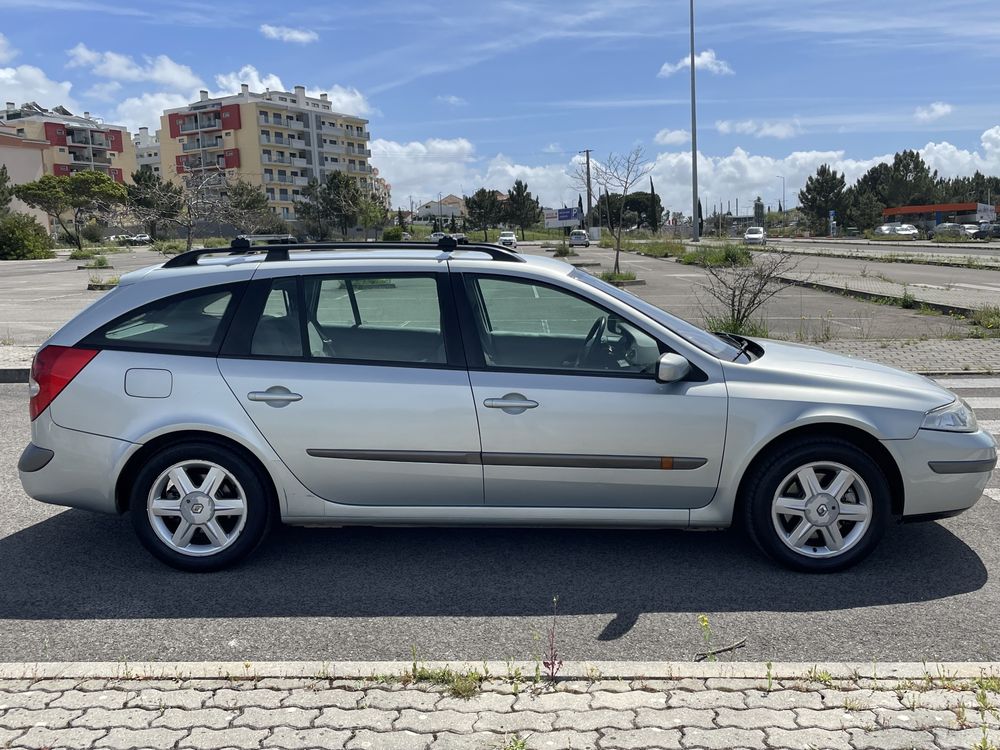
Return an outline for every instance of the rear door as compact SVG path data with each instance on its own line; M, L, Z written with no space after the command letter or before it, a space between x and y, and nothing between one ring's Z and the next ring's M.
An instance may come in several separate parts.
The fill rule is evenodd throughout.
M259 279L251 283L218 364L233 393L286 465L309 490L326 500L355 505L477 505L483 502L479 432L446 272L389 272L376 274L319 274Z

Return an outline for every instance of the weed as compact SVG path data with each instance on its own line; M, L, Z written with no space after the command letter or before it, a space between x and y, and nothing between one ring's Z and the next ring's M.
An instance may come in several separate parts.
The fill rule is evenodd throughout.
M591 683L595 683L601 679L603 675L599 669L595 667L587 667L587 680Z
M860 711L867 710L868 706L861 701L847 696L844 700L844 709L847 711Z
M827 670L820 670L817 666L813 666L807 673L807 676L810 681L822 684L827 687L832 687L833 683L833 677Z
M707 615L703 614L698 616L698 623L707 654L707 660L714 663L717 659L712 647L712 636L713 636L709 619Z
M558 596L553 596L552 602L553 610L551 623L548 630L548 640L545 658L542 663L546 670L548 679L553 683L563 664L562 660L558 658L558 654L556 641L557 637L556 622Z
M750 320L741 325L730 316L726 315L705 314L704 319L705 328L711 331L766 338L770 335L767 323L765 319Z
M528 737L520 738L522 737L515 736L513 737L505 737L502 745L499 746L498 750L527 750L528 747L527 742Z
M95 255L92 260L90 264L92 268L96 268L101 269L110 267L110 264L106 256L102 255Z
M96 255L96 251L89 249L74 249L69 256L69 260L90 260Z
M186 242L179 240L157 240L152 243L152 249L156 252L166 255L174 255L185 251L187 247Z
M393 682L397 681L404 685L420 682L446 686L453 697L469 698L480 690L483 682L487 678L477 670L471 670L464 672L453 670L449 667L433 669L419 663L415 647L411 647L412 662L411 669L397 678L386 677L386 681ZM381 676L375 676L376 680Z
M616 273L613 271L602 271L599 276L603 281L610 282L632 281L636 279L636 273L629 271L623 271Z
M1000 677L990 675L992 676L982 676L976 679L973 683L977 690L981 690L992 693L1000 693Z
M767 673L766 677L767 681L767 692L771 692L773 683L773 665L771 661L766 662Z
M971 726L968 720L965 704L959 703L952 709L956 716L956 720L960 728L965 729Z
M903 292L898 301L899 306L904 309L915 309L917 306L917 302L915 297L904 284Z
M688 251L679 257L680 262L687 265L694 265L706 268L711 267L736 267L747 266L752 263L752 255L746 248L736 245L725 245L723 246L711 246Z
M978 308L972 312L971 321L976 325L982 328L990 330L1000 330L1000 306L991 305L987 305Z

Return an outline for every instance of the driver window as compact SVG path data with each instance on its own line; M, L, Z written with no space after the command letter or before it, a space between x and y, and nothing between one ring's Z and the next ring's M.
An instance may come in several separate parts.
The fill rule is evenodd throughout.
M518 280L493 277L475 277L468 280L470 296L487 367L523 369L564 370L607 373L654 374L660 351L658 342L631 324L595 304L560 289Z

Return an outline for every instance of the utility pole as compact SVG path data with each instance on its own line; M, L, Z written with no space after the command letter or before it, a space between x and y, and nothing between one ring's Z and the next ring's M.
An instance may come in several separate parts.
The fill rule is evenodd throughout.
M439 231L443 231L443 216L442 197L442 193L439 192L438 195L439 199L438 204L439 202Z
M778 175L782 182L782 202L781 206L782 210L782 228L786 227L785 226L785 212L787 211L787 207L785 201L785 177L782 175Z
M696 99L695 48L694 13L694 0L690 0L690 66L691 88L691 125L692 161L692 242L699 242L698 221L698 195L697 150Z
M591 183L590 160L590 156L592 149L584 149L584 150L577 152L585 154L586 160L586 178L587 200L587 217L590 216L592 209L592 194Z

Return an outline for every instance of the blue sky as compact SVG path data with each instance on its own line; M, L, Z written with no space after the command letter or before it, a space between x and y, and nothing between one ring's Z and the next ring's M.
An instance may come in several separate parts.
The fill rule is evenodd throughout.
M48 107L60 103L130 126L157 125L160 110L192 100L199 88L228 93L245 81L253 87L303 84L313 91L328 91L340 108L370 118L375 164L393 185L394 204L424 201L439 192L469 192L483 185L505 189L519 176L550 205L576 201L575 162L578 149L593 148L595 157L641 145L655 165L653 176L667 206L683 209L689 201L687 2L643 0L404 2L395 0L277 3L148 2L140 6L104 0L0 0L0 95L19 104L31 98ZM1000 174L1000 101L996 71L1000 56L1000 4L981 0L943 3L857 0L700 0L697 4L700 169L706 203L751 201L756 194L776 205L784 174L790 203L807 175L825 160L853 177L898 149L918 147L941 172L960 175L980 168Z

